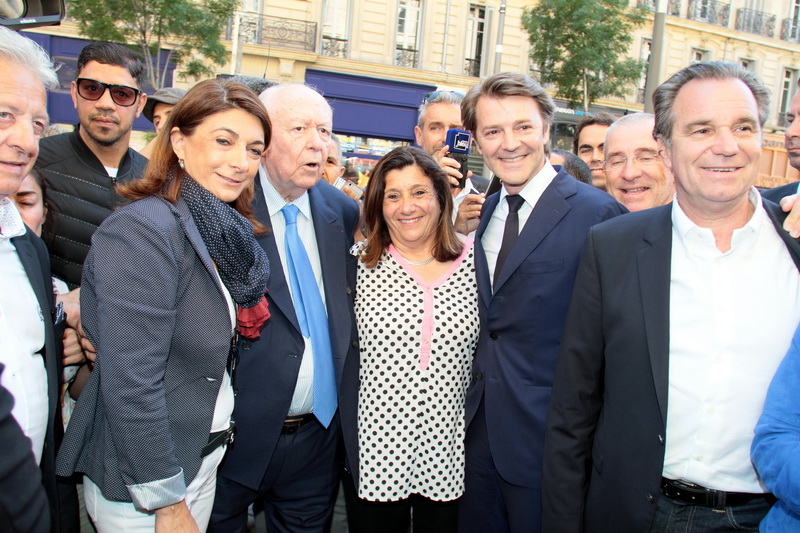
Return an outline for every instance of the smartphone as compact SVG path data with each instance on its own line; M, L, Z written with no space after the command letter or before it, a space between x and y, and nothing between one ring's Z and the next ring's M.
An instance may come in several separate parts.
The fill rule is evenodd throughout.
M458 188L464 188L466 184L468 155L469 155L472 137L470 132L455 128L450 128L447 133L445 144L451 149L446 156L456 160L460 163L460 170L462 177L459 181Z

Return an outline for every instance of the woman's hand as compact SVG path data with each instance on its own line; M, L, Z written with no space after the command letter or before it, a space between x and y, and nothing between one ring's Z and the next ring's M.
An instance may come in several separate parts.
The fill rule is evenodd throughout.
M155 533L201 533L195 521L190 512L185 500L183 500L175 504L160 508L155 511Z

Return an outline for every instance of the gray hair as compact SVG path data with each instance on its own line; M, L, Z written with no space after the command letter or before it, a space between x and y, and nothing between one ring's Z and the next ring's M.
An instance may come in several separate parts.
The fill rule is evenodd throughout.
M461 104L462 122L465 128L474 133L477 127L477 101L482 96L497 98L511 96L525 96L530 97L537 103L545 127L549 127L552 123L556 108L554 101L541 85L528 75L512 72L503 72L492 76L471 87Z
M336 134L331 133L331 140L333 141L337 148L338 154L338 160L341 165L342 156L342 152L340 140Z
M674 103L681 88L689 82L695 80L713 79L718 80L736 79L740 80L747 86L757 103L759 124L762 129L769 114L769 89L758 80L750 71L739 65L727 62L701 62L685 68L675 74L657 88L653 96L655 118L654 137L669 146L673 127L676 118L673 109Z
M46 51L32 40L20 34L0 25L0 58L26 68L33 72L40 80L46 89L54 90L60 86L52 61ZM5 76L13 76L13 72L5 72Z
M631 126L642 122L655 120L655 115L651 113L638 112L623 116L612 123L606 132L606 139L610 135L612 131L619 127L627 126Z
M423 129L424 125L424 121L427 108L431 105L441 103L460 105L464 97L464 95L457 92L446 90L437 90L426 95L418 109L418 126Z

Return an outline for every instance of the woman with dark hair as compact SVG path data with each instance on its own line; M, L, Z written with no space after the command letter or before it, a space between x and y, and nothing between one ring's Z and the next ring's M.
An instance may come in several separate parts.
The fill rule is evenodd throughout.
M357 465L351 464L354 475L349 487L348 517L350 532L406 532L413 511L414 531L447 532L456 530L457 502L464 489L464 401L479 331L477 297L472 240L458 237L452 226L452 194L447 176L430 155L416 148L401 147L384 156L374 168L365 195L364 214L368 240L353 247L359 262L355 308L361 349L358 403Z
M58 474L84 473L84 492L87 509L99 531L205 531L213 503L217 469L233 431L231 419L234 399L231 373L235 365L236 325L243 315L258 328L268 316L264 297L269 271L266 255L255 240L250 202L259 160L270 139L271 128L267 112L254 93L241 85L217 79L199 83L180 101L169 118L168 134L160 137L144 176L117 189L132 202L112 213L96 231L83 271L81 305L83 329L97 350L95 368L81 394L58 457Z

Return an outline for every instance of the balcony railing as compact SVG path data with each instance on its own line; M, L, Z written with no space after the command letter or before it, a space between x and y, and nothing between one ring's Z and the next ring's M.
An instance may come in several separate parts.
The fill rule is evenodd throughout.
M348 40L345 39L327 36L322 36L322 55L341 58L347 58L348 48Z
M317 24L313 22L308 22L271 16L251 14L237 14L240 18L240 26L244 42L251 44L266 45L306 51L314 51L316 47L316 40ZM231 41L233 34L233 23L230 22L226 31L226 39Z
M417 68L417 65L419 50L400 47L397 47L395 54L395 65L400 67Z
M726 4L711 0L690 0L687 18L695 21L704 22L728 28L730 15L730 4Z
M794 19L788 18L782 20L781 34L780 39L796 43L800 43L800 22Z
M667 14L673 16L679 16L680 10L681 0L669 0L667 8ZM642 9L646 9L650 11L655 11L656 7L656 0L638 0L637 6Z
M467 76L480 77L480 59L465 59L464 74Z
M741 8L737 10L736 18L735 29L751 33L768 37L773 37L774 35L776 20L776 16L768 13L747 8Z

